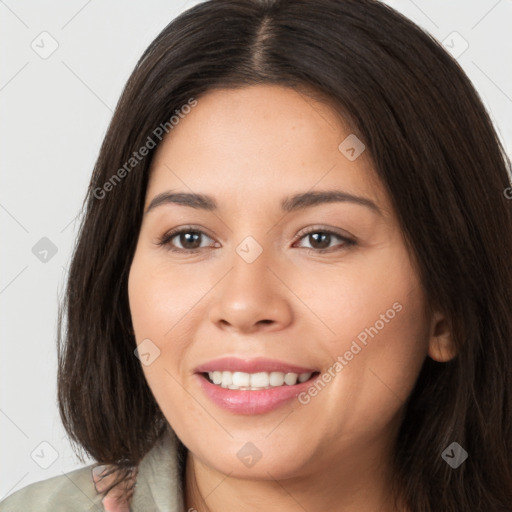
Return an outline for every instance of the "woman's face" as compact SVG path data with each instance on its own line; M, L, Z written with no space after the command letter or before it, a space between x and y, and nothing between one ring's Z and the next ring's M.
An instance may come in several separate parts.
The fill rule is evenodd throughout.
M424 296L386 193L374 174L368 154L329 107L286 87L261 85L232 90L215 90L204 95L161 143L154 158L146 196L145 211L129 279L129 298L134 330L148 384L170 425L197 460L216 471L246 478L286 478L337 466L362 471L390 453L403 407L428 352L431 335L430 319L426 317ZM183 233L167 237L163 246L158 242L173 229Z

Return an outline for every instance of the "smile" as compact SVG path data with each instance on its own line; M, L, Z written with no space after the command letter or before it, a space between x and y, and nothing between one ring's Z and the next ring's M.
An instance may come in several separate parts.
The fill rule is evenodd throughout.
M210 361L195 368L195 379L201 390L207 398L217 406L230 413L245 415L263 414L292 403L297 396L311 385L311 381L319 376L320 372L313 368L265 358L259 358L248 360L236 357L226 357Z

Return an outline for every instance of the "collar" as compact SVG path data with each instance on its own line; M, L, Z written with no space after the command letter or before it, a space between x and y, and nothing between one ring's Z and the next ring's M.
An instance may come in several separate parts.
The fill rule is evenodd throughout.
M183 446L168 423L164 434L144 457L139 464L136 482L130 508L131 512L185 512L185 507L182 480L183 464L181 458Z

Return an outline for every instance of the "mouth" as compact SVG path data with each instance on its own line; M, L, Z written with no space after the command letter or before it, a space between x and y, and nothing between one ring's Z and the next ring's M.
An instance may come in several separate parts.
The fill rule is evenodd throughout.
M301 392L305 391L321 373L315 369L264 358L246 360L241 358L227 357L211 361L196 368L194 373L201 390L212 402L229 413L247 415L261 414L270 412L293 402Z
M271 371L273 372L262 371L254 373L250 373L239 371L213 370L215 371L202 372L201 376L213 385L230 390L249 391L257 391L289 386L294 386L299 383L307 382L314 379L319 375L319 371L301 372L303 373Z

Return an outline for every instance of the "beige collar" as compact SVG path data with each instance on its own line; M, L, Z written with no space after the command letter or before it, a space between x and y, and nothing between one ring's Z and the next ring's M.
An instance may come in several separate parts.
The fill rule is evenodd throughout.
M165 434L143 458L139 465L133 497L130 506L131 512L184 512L185 508L180 470L179 458L178 439L173 431L169 426Z

